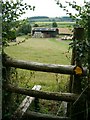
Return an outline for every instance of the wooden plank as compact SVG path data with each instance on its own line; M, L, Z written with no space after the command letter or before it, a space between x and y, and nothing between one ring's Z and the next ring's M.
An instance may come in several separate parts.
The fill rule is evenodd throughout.
M16 60L9 57L3 57L3 65L11 67L19 68L24 69L37 71L50 72L54 73L67 74L72 74L76 73L74 71L74 67L76 66L68 65L52 64L48 64L33 62L20 60ZM83 75L87 75L87 69L85 68L83 68Z
M34 120L70 120L70 118L66 117L62 117L53 115L45 114L35 112L29 111L28 113L27 111L23 117L23 120L31 120L29 119Z
M65 93L51 92L38 91L26 89L25 88L15 87L11 85L7 85L5 88L7 91L20 94L26 95L39 98L41 99L54 100L60 101L73 102L77 99L79 95L71 93ZM81 99L84 97L83 95Z
M65 116L63 117L67 116L67 102L62 101L62 104L61 102L60 106L56 115L58 115L62 110L62 116Z
M22 117L25 113L30 105L31 105L32 101L34 101L35 97L26 96L26 98L25 98L17 109L12 117L12 120L17 119L18 120L22 118ZM32 89L33 90L37 90L38 92L41 88L41 86L39 85L35 85Z

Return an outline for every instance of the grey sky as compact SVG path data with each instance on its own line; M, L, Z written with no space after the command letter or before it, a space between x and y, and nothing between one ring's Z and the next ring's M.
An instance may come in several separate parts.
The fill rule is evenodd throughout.
M64 11L57 5L55 0L22 0L24 1L31 5L31 6L35 6L35 8L36 6L35 11L30 11L30 10L26 12L26 14L21 17L24 18L35 16L41 16L56 17L65 16L66 14L66 12ZM78 3L76 4L83 5L84 1L84 0L74 0ZM65 5L65 1L68 1L73 2L73 0L60 0L60 2L64 5ZM69 11L75 13L75 11L69 7L68 6ZM90 0L85 0L87 1L88 1Z

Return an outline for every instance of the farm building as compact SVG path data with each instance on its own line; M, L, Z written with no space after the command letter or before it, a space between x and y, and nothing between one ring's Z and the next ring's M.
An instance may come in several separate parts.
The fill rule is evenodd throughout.
M58 28L42 28L36 27L32 29L32 36L35 37L46 37L44 38L53 37L57 37L55 36L59 34L59 32Z

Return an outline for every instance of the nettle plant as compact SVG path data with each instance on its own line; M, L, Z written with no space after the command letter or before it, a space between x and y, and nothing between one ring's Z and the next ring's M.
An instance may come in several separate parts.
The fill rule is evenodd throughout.
M68 15L74 20L75 20L75 24L74 27L77 28L83 28L84 30L84 34L82 39L80 40L76 40L78 39L74 40L71 44L70 42L70 47L75 48L78 55L79 56L77 56L79 60L82 60L83 65L86 66L87 64L88 58L87 56L89 48L90 47L88 41L88 15L90 7L90 3L85 1L84 2L83 6L76 5L78 4L74 1L71 3L72 2L68 2L66 1L67 6L65 6L60 3L60 0L55 0L57 5L59 5L59 7L63 9L66 13ZM76 10L76 14L71 13L67 8L68 5L69 6L73 9Z

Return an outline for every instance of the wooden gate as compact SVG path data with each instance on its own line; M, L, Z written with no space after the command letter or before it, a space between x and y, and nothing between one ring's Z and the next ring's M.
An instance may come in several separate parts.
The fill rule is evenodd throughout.
M9 92L11 92L24 95L28 96L23 100L23 101L15 112L12 116L11 120L21 120L19 119L26 120L33 119L37 120L41 119L41 120L45 119L44 120L48 119L46 120L78 120L83 119L81 120L86 120L86 116L88 116L87 106L86 101L87 103L87 96L86 91L88 87L87 87L83 90L81 90L81 84L82 78L83 76L87 76L88 73L87 68L83 67L82 66L80 62L80 61L75 60L75 54L76 56L75 50L72 51L74 51L72 56L74 61L73 60L71 65L64 65L50 64L46 64L34 62L29 62L20 60L16 60L11 58L6 55L3 56L3 66L6 67L7 73L6 71L7 80L6 84L3 85L3 89ZM37 85L31 90L24 88L25 89L17 87L16 87L8 83L8 76L8 72L10 67L13 67L23 69L38 71L46 72L63 74L67 74L71 75L70 84L70 89L69 93L59 93L39 91L41 87L39 84L39 86ZM27 112L27 110L33 100L37 99L36 98L51 100L61 101L65 101L69 103L67 108L68 116L66 117L55 116L51 115L47 115L39 113L31 112ZM82 30L81 34L83 31L83 29L75 29L74 35L76 36L73 38L75 39L73 40L82 38L82 36L79 38L75 38L76 37L77 37L78 30Z

